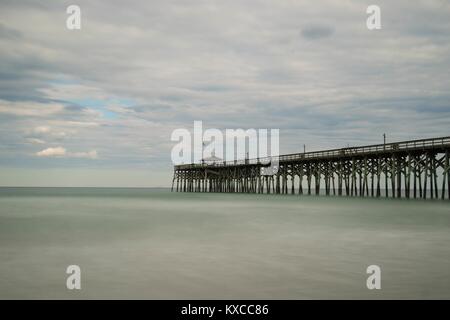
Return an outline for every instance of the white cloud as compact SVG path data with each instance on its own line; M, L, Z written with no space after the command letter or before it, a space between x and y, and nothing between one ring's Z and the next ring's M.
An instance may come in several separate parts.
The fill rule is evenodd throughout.
M34 132L38 134L42 134L49 133L51 130L51 128L47 126L39 126L35 128L34 127Z
M0 100L0 113L11 114L11 115L20 116L43 117L61 112L64 110L64 106L62 104L54 103L25 102L20 102Z
M67 122L62 122L61 125L64 125L70 127L79 127L83 128L92 127L96 127L100 125L99 123L95 122L90 122L86 121L80 122L82 121L65 121Z
M40 92L44 93L47 97L51 99L66 100L78 99L81 97L88 97L91 99L98 99L103 100L108 99L108 95L100 89L98 88L81 85L71 84L66 84L64 85L52 85L46 88L39 89Z
M45 126L38 126L34 128L31 130L25 130L26 134L31 135L44 136L47 138L54 138L59 139L67 137L70 134L75 134L76 130L64 128L64 122L61 122L60 125L63 128L52 128L54 127L43 125ZM68 126L67 124L66 127Z
M52 147L45 149L36 153L37 156L42 157L58 157L65 156L66 154L66 149L62 147L57 147L53 148Z
M44 144L45 142L44 140L36 138L29 138L26 140L30 143L35 144Z
M97 159L98 157L98 155L96 150L90 150L92 151L84 152L79 152L71 153L67 154L71 157L78 158Z
M61 147L52 147L45 149L36 153L36 156L41 157L60 157L75 158L96 159L98 158L98 154L96 150L93 150L85 152L68 152L65 148Z

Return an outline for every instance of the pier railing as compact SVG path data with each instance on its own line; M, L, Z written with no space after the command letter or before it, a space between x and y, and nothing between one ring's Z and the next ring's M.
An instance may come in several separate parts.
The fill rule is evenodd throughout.
M425 139L396 142L391 143L342 148L300 153L287 154L278 156L270 157L246 159L226 161L204 161L197 163L176 165L175 169L184 169L210 167L237 166L240 165L269 165L272 161L285 162L303 160L310 160L327 158L348 157L397 152L421 150L429 150L450 147L450 136L444 137Z

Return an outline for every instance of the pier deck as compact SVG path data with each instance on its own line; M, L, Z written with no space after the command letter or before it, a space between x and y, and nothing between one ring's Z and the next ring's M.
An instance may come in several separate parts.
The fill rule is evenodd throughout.
M233 161L216 161L179 165L175 165L171 191L186 192L227 192L293 194L313 194L320 194L322 188L325 195L386 197L429 198L450 199L450 168L449 164L450 146L450 136L435 138L405 141L390 143L282 155L268 158L245 159ZM272 175L264 175L262 170L276 163L276 173Z

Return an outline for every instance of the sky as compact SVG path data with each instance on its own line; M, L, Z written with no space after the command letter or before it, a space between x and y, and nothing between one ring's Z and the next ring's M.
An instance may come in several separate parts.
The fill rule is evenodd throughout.
M173 170L170 151L176 143L170 140L172 131L181 127L192 131L195 120L203 121L203 128L280 129L280 153L302 152L305 143L307 151L383 142L383 132L389 141L446 136L450 135L450 4L448 0L384 1L319 0L313 1L261 0L105 1L18 1L0 0L0 186L72 186L151 187L170 186ZM66 8L73 3L81 7L81 30L68 30ZM381 30L368 30L366 9L373 3L381 8Z

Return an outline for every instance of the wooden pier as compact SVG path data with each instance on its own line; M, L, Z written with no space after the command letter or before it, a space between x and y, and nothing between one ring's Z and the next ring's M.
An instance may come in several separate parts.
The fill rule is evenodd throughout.
M175 165L171 191L184 192L256 193L295 194L321 194L321 188L324 195L375 197L450 199L450 136L443 137L355 147L281 155L277 157L259 159L247 159L235 161L218 161L179 165ZM261 170L271 165L270 161L277 164L277 173L273 175L262 175Z

